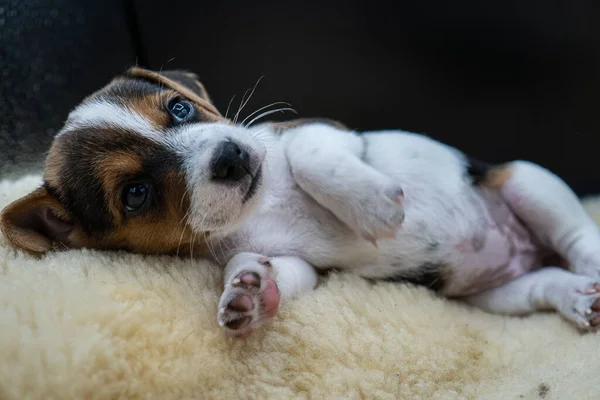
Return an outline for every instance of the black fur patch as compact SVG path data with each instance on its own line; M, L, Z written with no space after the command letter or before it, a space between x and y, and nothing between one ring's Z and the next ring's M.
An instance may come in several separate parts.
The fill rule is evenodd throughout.
M151 140L145 138L136 133L114 128L86 128L67 132L58 140L68 142L62 144L64 151L64 164L58 187L48 187L53 193L60 193L59 199L69 212L88 234L98 237L114 228L114 222L107 206L106 192L100 179L98 167L104 158L108 155L120 152L137 155L143 160L142 176L123 176L123 184L132 179L141 179L150 181L160 195L165 173L169 170L179 170L181 166L178 156Z
M209 100L209 97L204 88L200 83L195 74L181 70L167 70L165 71L160 71L160 75L175 82L176 82L190 90L203 99ZM134 82L142 82L153 85L156 87L160 87L159 85L155 80L139 76L134 75L128 72L123 75Z
M433 251L437 250L440 244L438 241L432 241L428 243L427 248L428 251Z
M168 71L162 71L161 74L169 79L179 83L192 91L200 97L208 100L208 95L200 84L198 79L196 75L187 71L173 70Z
M108 86L102 90L94 100L99 99L103 99L122 106L128 106L132 99L141 98L153 94L157 94L163 90L158 84L149 81L134 79L122 80L117 84Z
M368 148L368 142L365 138L364 134L362 134L358 136L361 138L362 144L363 144L360 158L363 162L367 162Z
M400 272L400 273L394 276L383 279L389 282L406 282L426 287L436 292L442 291L445 286L448 272L450 268L447 264L443 263L428 262L423 264L418 268Z
M485 181L492 166L485 162L466 156L467 162L467 167L466 174L471 178L473 185L478 185Z

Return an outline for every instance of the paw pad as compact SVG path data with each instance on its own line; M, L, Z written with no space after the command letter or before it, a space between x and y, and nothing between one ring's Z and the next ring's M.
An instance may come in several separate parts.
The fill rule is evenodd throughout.
M255 272L244 272L233 279L231 284L234 286L259 287L261 279L259 275Z
M243 313L250 311L254 309L254 304L251 298L247 295L241 294L233 299L228 305L227 307L232 310Z
M585 292L585 294L592 294L600 292L600 283L595 283L592 288L587 289Z
M252 316L246 316L239 319L235 319L230 321L226 323L225 324L226 327L233 330L238 330L244 328L249 325L249 324L252 320Z

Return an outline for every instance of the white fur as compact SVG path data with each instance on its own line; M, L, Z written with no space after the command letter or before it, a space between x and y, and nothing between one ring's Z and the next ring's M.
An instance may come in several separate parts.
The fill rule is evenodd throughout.
M232 235L214 236L212 244L217 260L224 263L240 251L271 257L291 257L308 263L317 268L339 267L372 278L385 278L433 262L444 262L459 268L461 263L456 250L461 241L481 229L482 216L486 207L485 200L465 175L466 160L461 152L421 135L397 131L366 133L360 136L321 124L313 124L289 130L281 139L273 132L263 133L262 140L269 144L266 162L269 178L258 206ZM552 238L550 245L569 260L576 260L600 248L600 236L579 202L566 185L542 168L518 162L502 195L520 217L523 211L533 233ZM511 283L506 290L522 293L518 298L506 299L493 290L468 299L473 303L498 312L514 313L513 302L520 302L519 310L532 311L544 307L554 308L579 326L585 326L566 310L565 305L578 300L567 283L541 306L534 296L526 295L535 276L543 276L550 283L557 275L545 272L530 274ZM283 298L312 287L312 272L291 264L296 273L278 281ZM459 297L467 279L476 279L477 271L457 269L448 293ZM398 203L385 196L400 187L405 191L404 200ZM561 243L574 232L581 232L566 248ZM600 269L600 263L593 260L587 264L596 275ZM596 280L579 277L571 281L584 281L588 286ZM235 270L254 267L236 261ZM396 238L389 238L389 227L398 229ZM436 252L426 251L429 243L437 243ZM290 285L289 278L311 283ZM528 206L520 211L518 204L524 197ZM377 249L371 242L376 239ZM405 213L405 221L399 217Z
M255 196L245 203L241 203L251 178L242 183L243 187L236 186L232 187L212 182L211 177L210 164L216 148L226 140L231 140L249 152L251 169L255 172L263 162L265 155L264 146L245 130L239 127L222 123L196 124L186 126L169 135L169 145L184 161L184 170L191 200L189 216L190 225L198 232L229 230L244 219L248 213L252 210L260 196Z
M267 158L270 183L257 211L251 215L234 237L239 248L266 254L283 254L300 256L317 267L326 268L332 266L352 269L366 276L379 277L390 274L390 260L403 256L402 266L417 266L428 260L422 250L429 240L452 241L468 233L479 220L471 206L472 188L462 173L464 161L459 154L446 146L424 137L403 132L367 134L368 148L374 170L360 160L350 175L340 169L336 176L325 170L325 164L332 163L334 168L346 161L345 157L352 159L363 145L355 145L355 153L346 150L343 145L346 140L355 141L355 136L324 125L312 126L291 130L280 142L272 143ZM375 192L384 193L387 185L403 187L406 193L404 208L407 216L395 240L379 240L377 249L344 221L332 214L341 212L322 205L332 200L328 193L336 192L337 197L356 207L365 206L370 208L353 210L354 215L363 215L365 220L376 221L380 219L379 212L388 213L387 205L395 207L392 202L382 196L381 207L369 207L368 199L374 199ZM310 196L294 178L300 174L310 180L315 192L320 191L321 201ZM364 179L360 174L365 172L381 178ZM365 202L357 202L356 197L365 197ZM304 147L291 139L304 142ZM422 221L427 221L429 226L422 226ZM320 149L321 153L312 153ZM328 132L332 137L326 138Z
M93 127L118 128L125 129L132 132L135 132L153 140L164 143L166 142L164 133L159 132L147 118L140 114L132 110L122 106L100 98L84 103L73 110L69 115L68 120L64 128L56 135L59 136L69 131L73 130Z
M470 303L490 312L516 315L529 313L542 310L556 310L566 319L582 329L589 328L588 318L593 314L591 309L593 302L600 298L600 291L596 291L593 287L598 281L589 277L575 274L559 268L547 267L530 273L504 285L476 295L470 296L466 300Z
M566 184L559 178L548 170L529 162L519 161L511 164L512 176L502 187L500 191L516 212L538 236L542 240L549 246L553 248L566 259L570 261L577 273L600 278L600 249L598 245L600 241L600 231L590 216L583 208L579 200Z
M466 158L457 150L421 135L398 131L357 134L343 131L324 124L311 124L288 130L282 136L267 127L257 131L222 123L185 125L168 132L159 132L147 118L129 109L98 98L76 107L62 132L89 127L117 127L132 131L163 144L181 156L191 202L187 223L198 233L211 232L209 246L216 261L227 265L225 287L221 302L226 304L233 296L231 282L241 271L256 271L263 281L275 278L284 299L316 286L316 274L314 268L342 268L370 278L389 278L432 263L443 263L456 268L444 294L461 296L479 271L462 268L457 247L481 229L482 217L487 215L485 200L465 175ZM580 327L585 327L585 318L567 312L574 302L587 302L573 294L573 288L592 284L600 279L600 233L567 185L548 171L531 163L517 162L512 165L513 175L498 192L514 212L542 242L573 263L576 272L591 278L571 277L552 270L531 273L505 285L467 298L472 303L489 310L502 313L529 312L542 308L554 308ZM210 162L218 145L226 140L233 141L249 152L253 174L262 166L262 183L250 201L242 202L251 178L234 185L225 185L211 180ZM270 257L274 268L268 271L253 258ZM556 289L552 296L541 299L536 293L548 287ZM251 328L262 324L260 311L255 311ZM239 253L252 254L251 259L236 257ZM554 279L564 279L564 284L555 287ZM260 304L260 290L253 295Z

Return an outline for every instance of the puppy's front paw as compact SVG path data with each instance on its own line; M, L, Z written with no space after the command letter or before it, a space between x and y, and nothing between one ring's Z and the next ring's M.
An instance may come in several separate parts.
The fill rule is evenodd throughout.
M589 282L581 286L569 294L565 300L559 310L564 317L574 323L580 329L584 330L595 329L600 326L600 282L589 280Z
M272 268L266 256L253 261L247 260L241 271L234 276L227 282L219 303L218 322L220 326L224 327L228 335L246 338L261 325L277 314L280 296L276 283L271 277Z
M404 220L404 193L400 186L390 183L381 183L377 184L374 182L373 187L361 194L360 198L354 206L352 219L354 222L352 228L362 237L377 246L377 240L384 239L394 239Z
M578 260L573 264L574 269L577 274L586 276L592 278L596 279L600 279L600 257L595 254L592 256L583 258L582 260Z

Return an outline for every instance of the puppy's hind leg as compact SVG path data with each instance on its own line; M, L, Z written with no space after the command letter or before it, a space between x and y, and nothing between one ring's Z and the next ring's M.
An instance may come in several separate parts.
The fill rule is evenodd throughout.
M481 185L496 189L514 212L528 227L544 245L552 249L569 262L576 273L600 279L600 230L586 211L577 197L564 181L549 171L533 163L522 161L516 161L490 170L486 179Z
M491 313L510 315L524 315L543 310L554 310L560 313L564 318L583 330L600 326L600 280L574 274L561 268L551 267L546 267L522 276L502 286L474 295L462 298L468 303Z

